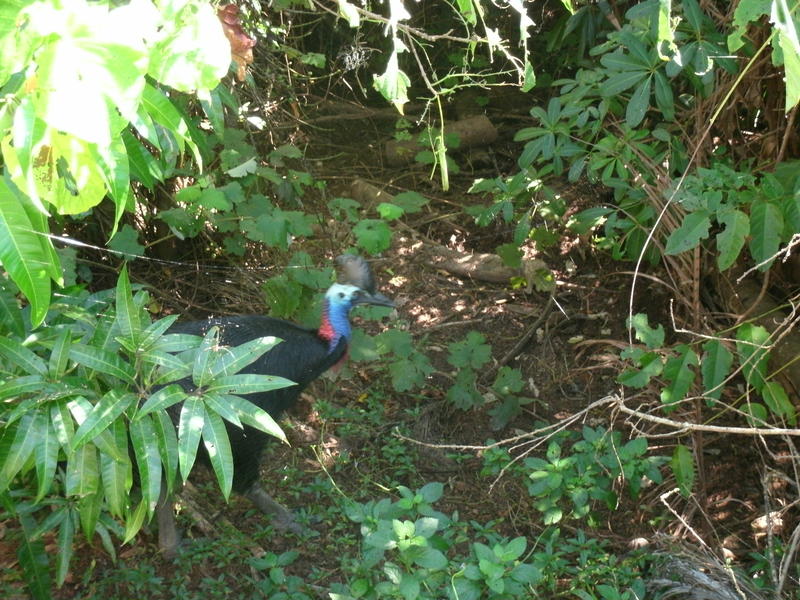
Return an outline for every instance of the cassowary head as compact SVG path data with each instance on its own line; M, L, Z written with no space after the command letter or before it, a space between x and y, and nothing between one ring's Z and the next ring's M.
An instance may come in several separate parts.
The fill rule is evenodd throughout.
M335 348L341 338L349 340L351 333L349 314L351 308L359 304L369 304L394 307L394 302L384 295L376 291L374 277L368 264L362 257L353 255L343 255L337 258L337 262L342 268L343 274L341 283L334 283L327 291L324 299L322 320L319 332L320 337L328 341L331 349Z

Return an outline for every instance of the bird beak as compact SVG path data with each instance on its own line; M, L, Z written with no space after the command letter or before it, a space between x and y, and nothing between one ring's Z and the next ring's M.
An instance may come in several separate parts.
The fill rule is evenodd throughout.
M372 293L362 290L361 294L356 297L353 304L370 304L390 307L394 308L396 306L394 301L379 292Z

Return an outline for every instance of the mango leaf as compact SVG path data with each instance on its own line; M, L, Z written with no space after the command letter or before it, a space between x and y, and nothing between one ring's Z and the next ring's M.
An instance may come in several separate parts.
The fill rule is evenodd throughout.
M152 394L138 410L135 418L138 419L153 412L162 411L175 404L182 401L187 397L187 393L180 385L172 384L161 388Z
M141 321L138 308L134 302L130 282L127 271L127 265L124 265L118 277L115 296L116 318L118 326L122 336L129 339L133 345L137 345L141 332Z
M34 450L37 441L35 436L28 435L34 422L35 413L28 412L21 417L18 423L5 426L0 441L0 491L7 489L12 479L25 465Z
M694 461L691 450L681 443L676 447L671 459L670 465L681 493L685 498L690 496L695 477Z
M128 452L128 437L126 425L121 419L111 423L110 432L110 440L117 448L123 460L116 460L104 452L100 453L100 469L103 491L108 508L112 515L120 517L124 514L129 491L132 485L132 466Z
M81 344L73 344L69 351L71 359L89 368L115 377L133 385L135 375L132 367L115 353L92 346L88 346Z
M781 240L780 236L783 230L783 216L779 207L774 203L762 200L756 200L750 207L750 228L751 238L749 246L752 257L759 266L759 270L764 271L768 270L773 261L772 257L777 253Z
M249 374L240 374L236 375L221 376L214 379L204 390L208 392L227 394L238 394L243 395L270 391L296 385L296 383L281 377L267 375Z
M665 251L666 255L675 255L693 248L697 246L701 240L707 238L710 226L710 212L705 210L700 210L686 215L683 222L680 227L672 232L667 241Z
M157 439L159 452L164 470L168 493L172 493L174 484L177 480L179 451L176 431L175 426L166 411L158 411L155 415L153 421Z
M126 514L124 538L122 543L125 544L132 540L141 528L148 513L148 502L144 497L135 510Z
M226 500L229 498L232 487L233 477L233 458L229 438L223 421L216 412L206 410L202 434L203 442L221 489Z
M209 368L209 378L214 379L221 375L232 375L239 372L241 369L257 360L276 345L283 341L278 338L271 336L267 336L255 339L235 347L228 348L213 362Z
M720 398L723 391L721 384L730 373L731 366L733 361L733 356L726 346L718 340L710 340L703 345L705 355L702 361L701 368L705 396L717 400Z
M717 262L721 271L728 269L738 257L750 232L750 220L746 214L736 209L722 209L717 214L718 222L725 225L725 229L716 235L718 253Z
M685 398L691 387L697 374L693 368L699 365L699 360L697 355L688 345L680 344L674 348L678 352L678 356L669 358L664 366L663 375L667 380L671 382L670 386L662 390L661 395L661 401L665 404L673 404Z
M220 348L218 345L219 341L218 338L219 328L215 326L209 329L204 336L202 341L195 354L192 369L192 381L197 388L204 387L206 383L211 377L209 371L209 366L215 354Z
M141 419L134 420L129 423L129 431L141 483L142 495L148 514L152 514L156 507L161 492L162 476L161 460L159 454L156 435L151 416L148 415Z
M45 408L36 411L34 426L30 433L37 441L34 451L35 464L37 477L37 491L36 502L41 501L47 494L54 480L57 465L60 445Z
M0 354L14 366L23 370L26 374L46 376L48 371L47 363L41 358L22 344L11 338L0 337Z
M34 328L44 320L50 301L50 279L47 266L50 262L50 258L42 249L37 233L21 203L27 201L5 174L0 180L0 262L5 270L31 304L31 321Z
M18 541L17 558L22 569L22 573L32 597L36 600L48 600L52 597L48 556L44 542L41 538L35 538L32 533L36 523L29 514L22 512L16 515L23 529L23 533Z
M71 341L71 330L67 327L58 330L56 338L53 343L53 345L48 362L48 375L53 380L60 380L63 376L67 367L69 358L69 348Z
M220 401L226 403L235 410L241 422L267 434L276 437L285 442L286 438L284 433L280 427L268 413L254 404L238 396L232 395L219 395Z
M81 446L67 458L65 495L79 498L97 492L100 486L99 458L96 445L88 443Z
M205 416L205 411L202 401L194 396L188 396L183 405L180 414L178 429L178 453L180 472L184 482L186 481L194 464L199 443L204 426Z
M71 450L75 450L85 442L92 439L108 428L110 424L134 403L136 397L132 392L124 393L117 389L112 389L101 398L93 407L91 411L79 427L71 441Z

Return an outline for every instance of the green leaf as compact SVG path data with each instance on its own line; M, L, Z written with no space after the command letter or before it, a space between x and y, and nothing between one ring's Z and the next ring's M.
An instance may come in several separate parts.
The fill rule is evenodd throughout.
M258 338L237 346L227 348L211 365L208 370L209 379L215 379L221 375L232 375L238 373L241 369L257 360L276 345L283 341L273 336L267 336Z
M35 414L30 412L23 415L18 422L4 427L2 438L0 438L0 491L6 490L14 477L25 465L34 450L37 441L35 436L28 435L34 422Z
M429 200L417 192L411 191L408 191L395 195L393 203L403 209L406 214L411 214L420 212L424 206L428 204Z
M19 304L16 297L16 286L10 281L0 281L0 326L7 327L10 332L21 338L25 337L25 326Z
M219 328L215 326L209 329L204 336L202 341L196 352L192 369L192 380L195 386L199 388L204 386L211 377L209 371L209 367L217 349L219 343L218 338Z
M128 498L128 494L131 489L133 481L132 474L132 465L128 451L128 436L126 424L121 419L111 423L110 432L110 443L116 447L121 459L116 459L101 451L100 456L100 468L103 490L108 508L112 515L119 517L123 516Z
M22 573L32 597L36 600L51 600L51 585L47 551L44 542L40 539L34 540L32 533L36 523L29 514L22 512L16 515L23 529L23 533L20 537L17 550L17 557L22 568Z
M680 227L672 232L667 241L665 249L665 254L670 255L675 255L691 249L697 246L701 240L707 238L710 226L710 213L704 210L700 210L686 215Z
M346 20L351 28L357 28L360 24L360 15L356 7L345 0L337 0L338 10L338 14Z
M144 497L133 512L126 515L125 524L125 532L122 544L126 544L131 540L132 540L141 528L148 513L148 503Z
M660 375L663 369L664 364L660 356L654 352L648 352L642 354L637 361L638 368L628 368L616 378L618 382L630 387L637 388L641 388L649 384L651 378Z
M795 426L797 421L796 409L788 397L786 392L780 383L772 381L766 383L761 392L765 403L773 414L786 420L791 426Z
M662 390L661 395L661 401L665 404L673 404L684 399L689 391L694 381L697 372L691 367L697 367L699 364L699 359L695 352L687 345L681 344L674 348L678 352L678 356L669 358L666 363L663 370L663 375L670 383L669 387Z
M485 337L477 331L470 331L464 340L450 344L448 347L450 353L447 360L453 366L457 368L472 367L470 368L477 369L483 366L491 357L491 346L485 343Z
M88 443L81 446L67 458L65 495L80 498L98 491L100 483L99 461L97 447Z
M373 86L386 100L393 104L400 114L403 114L403 105L408 102L407 92L410 85L410 80L406 74L399 68L398 57L398 45L402 43L395 37L394 42L395 47L387 63L386 69L382 75L374 75Z
M233 458L230 443L224 423L216 412L206 410L202 434L203 442L221 489L226 500L229 498L232 487L233 477Z
M23 198L14 184L5 174L0 180L0 263L31 304L31 321L34 328L44 320L50 301L50 279L48 272L51 259L43 250L39 238L39 233L33 226L22 205L27 199Z
M652 83L652 74L638 84L626 107L626 121L629 127L634 128L638 126L642 121L649 107L649 101L651 93Z
M131 384L134 383L135 374L131 366L114 353L100 348L78 344L73 344L70 349L69 353L71 359L89 368L112 376Z
M208 392L227 394L234 394L243 395L268 391L279 389L296 385L296 383L281 377L267 375L247 374L239 374L219 377L214 380L204 389Z
M220 401L225 402L235 410L241 422L267 434L276 437L285 442L286 438L284 433L280 427L268 413L254 404L238 396L232 395L219 395Z
M165 473L165 476L168 492L172 494L174 484L177 480L179 451L176 431L175 426L166 411L160 411L155 414L153 421L158 443L158 447Z
M205 421L205 411L202 401L194 396L188 396L183 405L180 414L178 429L178 452L180 472L184 482L187 480L196 458L197 451Z
M134 302L126 265L124 265L118 278L116 289L116 318L119 329L123 337L128 338L132 343L135 346L141 333L141 321L138 308Z
M632 327L635 331L635 338L643 343L650 349L655 349L663 347L664 343L664 330L663 325L659 324L654 328L649 325L648 315L641 313L637 313L627 320L626 327Z
M161 490L162 476L161 460L159 454L157 439L151 415L129 422L129 431L140 479L143 499L148 514L152 514L158 502Z
M757 200L751 205L750 214L750 231L751 237L749 246L752 257L762 272L768 270L779 247L781 239L780 237L783 230L783 216L779 206L769 201Z
M764 388L769 358L768 350L764 347L769 343L769 333L764 327L746 323L737 328L737 350L739 354L739 361L743 368L743 373L747 382L759 392Z
M91 411L79 427L71 441L71 450L75 450L85 442L94 438L100 433L108 428L112 421L116 419L136 401L136 397L132 392L124 393L117 389L112 389L101 398L93 407Z
M638 70L622 71L611 76L602 84L600 89L601 93L604 97L610 97L617 96L623 92L635 86L649 76L648 70Z
M703 347L705 354L701 364L701 371L703 379L704 395L715 400L719 400L723 391L722 383L729 375L733 359L733 355L721 341L714 339L705 343Z
M48 375L53 380L58 380L62 378L66 370L69 358L69 349L71 342L71 333L69 328L65 327L59 329L51 351L48 363Z
M691 450L684 445L680 444L676 447L671 459L670 465L681 493L685 497L689 497L692 489L695 477L694 461Z
M126 223L111 239L108 243L108 247L112 250L120 254L127 260L134 260L138 257L144 256L145 247L138 242L138 232Z
M496 252L501 258L506 266L513 268L517 268L521 267L523 254L519 247L514 244L504 244L496 247Z
M55 432L50 421L48 412L44 409L36 410L35 424L30 434L37 440L34 452L37 480L37 491L36 502L41 501L48 493L55 477L60 446Z
M182 401L187 397L187 392L179 385L173 384L161 388L154 392L138 410L135 418L137 419L156 411L162 411L171 406Z
M721 224L725 225L725 229L716 235L718 253L717 261L720 271L724 271L734 264L740 253L750 232L750 220L746 214L736 209L725 209L717 212L717 219Z
M381 218L385 220L390 221L398 219L404 215L404 209L395 204L383 202L378 205L376 209Z
M17 367L23 370L26 374L46 376L48 372L48 367L45 361L29 349L12 338L0 337L0 355Z
M391 231L388 225L382 220L368 219L364 219L357 223L353 230L357 240L357 245L371 254L377 254L389 248L391 241Z

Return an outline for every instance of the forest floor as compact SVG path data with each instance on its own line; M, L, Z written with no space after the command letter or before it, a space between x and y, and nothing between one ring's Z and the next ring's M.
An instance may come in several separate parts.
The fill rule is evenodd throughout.
M397 300L397 313L438 371L420 393L396 393L378 363L352 363L336 380L321 379L311 386L285 423L292 447L273 444L264 460L263 479L269 492L300 515L313 533L300 537L275 531L240 497L225 504L212 477L202 473L183 496L180 520L186 538L182 555L175 564L160 558L154 531L144 533L132 544L119 548L115 565L99 545L80 542L71 574L56 597L64 599L260 598L258 579L268 577L245 560L257 553L299 552L286 571L321 589L343 579L342 556L356 552L358 526L342 514L343 501L394 498L397 484L416 489L433 480L446 484L438 510L534 542L545 526L521 479L482 475L481 451L469 448L531 432L545 423L565 422L599 399L619 392L620 350L626 344L633 264L616 262L592 247L590 239L564 235L558 244L538 256L556 276L555 302L548 308L549 294L461 278L431 265L438 245L462 252L491 252L511 239L510 225L477 226L462 208L489 200L466 192L475 178L512 174L519 146L509 142L526 111L504 108L493 113L490 106L488 115L498 115L500 138L490 149L457 158L463 172L451 176L452 189L444 193L426 166L385 167L379 159L381 143L391 135L392 118L320 119L308 136L304 167L329 184L328 198L347 195L350 183L357 177L392 192L415 190L431 201L425 212L409 216L395 234L393 246L373 264L383 292ZM709 436L705 441L705 506L693 505L676 494L665 496L676 484L664 467L665 481L645 489L635 502L622 492L617 510L601 510L600 523L590 534L608 541L612 550L622 555L641 544L655 544L658 534L674 534L694 545L696 533L716 551L725 546L737 560L764 546L750 524L764 513L759 453L767 450ZM492 347L493 369L547 309L530 341L508 364L521 370L526 386L523 394L535 398L508 426L494 431L486 408L461 411L443 398L453 368L446 364L447 346L472 331L480 332ZM631 310L648 312L651 322L669 323L669 293L658 282L660 272L638 280ZM572 422L569 428L612 426L628 438L635 427L657 431L645 423L631 423L607 405ZM167 312L187 309L170 303L170 285L193 278L188 262L185 273L138 272L139 283L149 283ZM260 312L264 300L257 291L266 274L255 270L244 289L256 290L252 297L226 298L225 313ZM560 190L572 211L594 204L598 191L586 184ZM335 223L331 223L329 240L307 250L321 265L338 253L337 239L348 244ZM223 287L231 274L222 272L218 284L199 274L196 316L212 303L207 291ZM651 440L651 453L670 457L675 438ZM15 568L12 550L5 544L0 523L0 565ZM518 449L543 457L547 442ZM363 324L373 333L394 324ZM565 520L561 527L574 532L579 525ZM313 200L305 199L304 210L314 213Z

